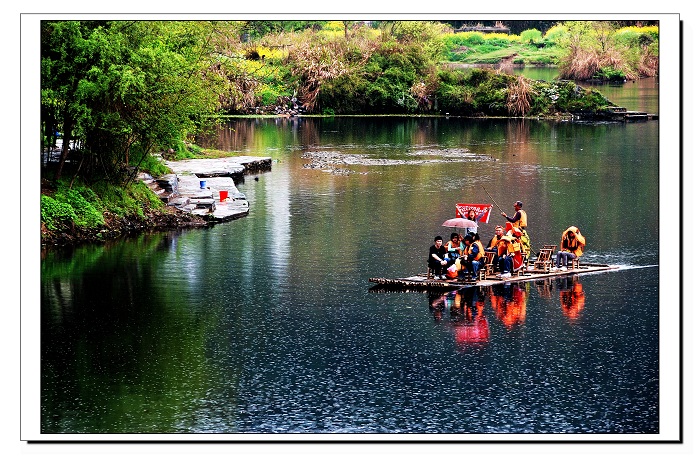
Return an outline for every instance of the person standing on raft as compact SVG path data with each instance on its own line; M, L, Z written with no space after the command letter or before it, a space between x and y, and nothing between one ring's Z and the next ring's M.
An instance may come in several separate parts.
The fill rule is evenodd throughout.
M527 213L522 209L523 205L523 201L516 201L514 204L515 214L510 218L505 212L501 212L501 215L506 218L506 220L510 222L514 228L518 228L522 233L521 237L522 249L526 259L530 253L530 238L526 231L527 225Z

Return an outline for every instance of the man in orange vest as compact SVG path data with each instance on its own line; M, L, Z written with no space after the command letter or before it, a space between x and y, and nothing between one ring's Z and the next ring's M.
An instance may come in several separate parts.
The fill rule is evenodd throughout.
M472 275L474 279L478 276L478 272L484 265L484 260L485 256L484 252L484 248L480 240L478 233L474 233L472 237L472 241L469 246L467 252L467 260L468 272Z
M581 257L585 246L586 240L581 234L579 229L575 226L571 226L563 232L561 242L561 250L557 253L556 262L556 268L566 270L569 260Z
M518 200L514 204L515 214L510 218L505 212L501 212L501 215L505 217L508 222L512 223L513 228L519 229L522 235L521 241L523 249L522 250L525 257L529 256L530 250L530 239L526 229L528 224L526 212L522 209L523 205L523 202Z

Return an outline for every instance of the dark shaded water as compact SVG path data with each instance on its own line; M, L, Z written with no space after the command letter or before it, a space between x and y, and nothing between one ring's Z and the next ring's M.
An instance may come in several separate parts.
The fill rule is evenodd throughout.
M659 431L659 259L649 255L649 242L658 239L658 122L603 124L454 119L339 119L237 120L221 129L216 146L242 154L273 157L272 171L238 186L251 203L249 216L210 229L151 235L108 245L45 253L41 268L42 339L41 430L45 433L572 433L655 433ZM586 260L622 265L619 271L548 282L473 290L443 296L417 292L384 292L370 289L369 277L405 275L424 271L428 247L436 234L450 234L440 223L453 216L455 202L490 202L482 186L509 212L515 199L524 200L534 247L555 242L567 226L578 225L588 240ZM488 234L501 219L496 210L489 223L479 228ZM648 226L647 236L628 236L640 226Z

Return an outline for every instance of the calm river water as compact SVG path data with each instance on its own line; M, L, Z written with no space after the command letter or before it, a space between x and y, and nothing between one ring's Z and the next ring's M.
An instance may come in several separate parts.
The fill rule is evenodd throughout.
M658 240L659 178L658 121L613 124L446 118L304 118L296 119L239 119L222 126L211 144L237 154L272 157L272 171L248 177L239 187L252 206L247 217L206 229L147 235L110 244L43 253L41 268L41 425L42 433L381 434L651 434L659 432L659 267L648 246ZM476 289L443 295L420 292L387 292L371 288L370 277L407 275L425 271L428 248L436 234L450 235L441 222L454 216L456 202L491 203L483 187L511 215L513 201L523 200L533 247L556 242L566 227L576 224L587 239L586 260L621 265L617 271L552 281ZM503 219L495 208L489 223L478 228L488 236Z

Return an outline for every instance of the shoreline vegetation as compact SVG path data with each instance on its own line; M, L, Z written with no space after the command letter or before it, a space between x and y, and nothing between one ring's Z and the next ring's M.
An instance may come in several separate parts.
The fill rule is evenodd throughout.
M196 147L192 142L214 121L229 118L366 116L371 117L529 118L569 120L577 115L600 115L615 105L597 91L580 84L591 80L624 82L658 75L659 30L655 22L568 21L564 22L520 21L468 24L452 21L45 21L41 29L41 132L43 151L56 157L46 159L41 171L41 242L43 247L97 243L146 231L206 226L207 222L167 206L136 177L142 171L157 177L169 172L159 158L174 159L229 156L224 152ZM503 72L508 66L557 66L559 79L545 82Z

